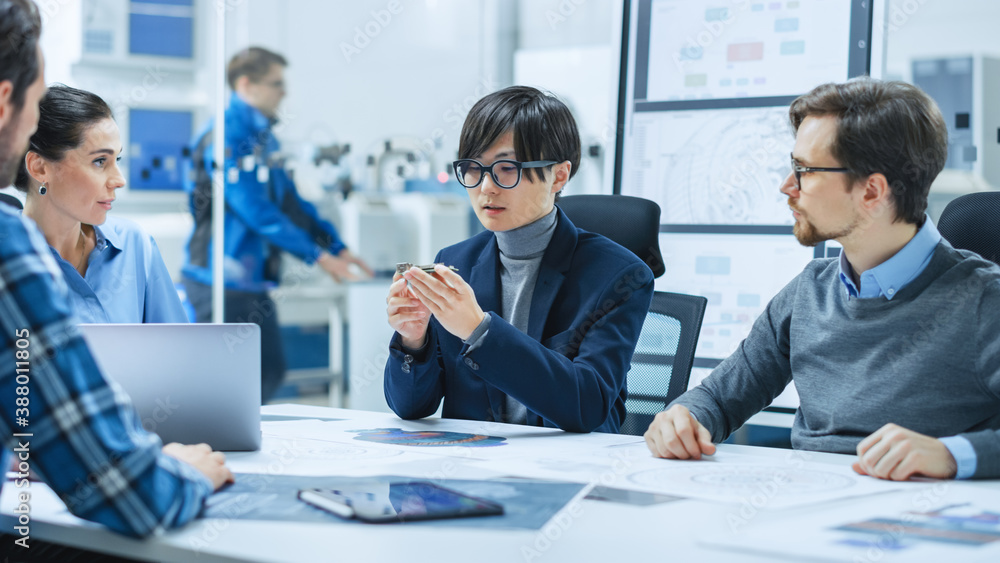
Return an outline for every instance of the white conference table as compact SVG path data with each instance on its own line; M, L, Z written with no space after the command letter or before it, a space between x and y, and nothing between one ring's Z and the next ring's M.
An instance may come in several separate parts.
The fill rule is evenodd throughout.
M182 528L145 540L133 540L71 516L56 496L41 483L33 483L32 490L30 537L147 561L253 562L372 561L487 562L564 562L662 560L719 561L774 561L776 556L708 546L704 538L731 533L733 518L742 514L750 525L789 521L805 524L829 511L872 500L873 496L833 500L825 503L774 510L747 511L749 506L691 499L641 506L581 499L589 487L539 530L507 530L476 528L409 526L405 524L352 525L227 519L199 519ZM412 471L404 467L372 467L372 474L406 475L421 478L440 473L459 479L489 479L512 474L489 469L492 462L460 457L435 456L412 465ZM790 455L805 455L809 464L819 464L841 471L852 463L853 456L818 453L797 453L786 450L720 444L718 458L747 455L773 459L776 464L789 463ZM318 417L385 424L386 414L296 405L274 405L261 408L266 420ZM261 452L228 454L230 465L239 473L267 473L275 470L270 447L275 422L264 422L265 445ZM564 447L601 449L616 441L630 440L601 434L582 435L557 432L543 438L553 451ZM395 420L397 427L467 430L469 422L434 419L407 421ZM5 486L0 504L0 525L6 534L12 531L15 487ZM974 490L1000 492L1000 481L982 482L947 482L944 495ZM492 434L506 427L513 436L526 427L481 423ZM882 493L886 499L917 493L908 490ZM997 560L997 551L982 552L983 560ZM620 484L609 479L600 481L614 488ZM711 462L686 462L694 466Z

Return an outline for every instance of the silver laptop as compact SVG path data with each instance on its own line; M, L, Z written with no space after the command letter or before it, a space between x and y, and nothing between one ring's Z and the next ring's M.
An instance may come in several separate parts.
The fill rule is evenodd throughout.
M260 421L261 379L260 330L256 323L238 324L81 324L80 329L104 375L118 382L131 397L144 428L159 435L164 443L175 442L186 444L208 443L214 450L233 451L259 450L261 440Z

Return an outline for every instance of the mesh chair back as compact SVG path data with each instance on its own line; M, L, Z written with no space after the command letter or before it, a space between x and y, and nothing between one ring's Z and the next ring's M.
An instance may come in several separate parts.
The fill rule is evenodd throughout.
M13 196L9 194L0 193L0 205L4 204L9 205L13 207L18 210L23 209L23 205L21 204L20 200Z
M641 198L618 195L579 195L560 197L558 205L574 224L579 228L602 235L630 250L650 267L655 277L661 276L666 270L658 243L660 212L660 208L655 202Z
M642 435L652 421L653 417L672 401L686 391L707 301L705 297L665 292L654 292L654 296L640 335L627 378L626 417L620 430L621 434Z
M982 192L964 195L950 202L942 213L939 222L938 228L943 237L956 248L975 252L990 261L1000 264L1000 192Z

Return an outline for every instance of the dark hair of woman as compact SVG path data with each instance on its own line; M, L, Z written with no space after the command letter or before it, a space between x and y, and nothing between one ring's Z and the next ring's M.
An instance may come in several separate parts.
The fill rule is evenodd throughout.
M105 119L113 118L112 111L105 101L93 93L63 85L58 84L50 87L39 103L39 120L37 129L30 139L28 151L36 153L49 161L58 162L63 158L67 151L77 148L83 143L85 133L88 128ZM30 186L31 178L22 158L14 186L22 192L27 192Z

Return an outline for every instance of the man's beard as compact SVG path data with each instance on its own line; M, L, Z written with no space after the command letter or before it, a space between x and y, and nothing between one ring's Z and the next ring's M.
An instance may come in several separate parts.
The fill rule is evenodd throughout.
M17 174L21 160L24 156L27 150L27 146L19 147L14 147L14 131L13 122L7 127L0 129L0 188L13 184Z
M793 234L802 246L813 247L822 242L841 238L847 236L858 226L859 222L857 218L846 227L836 232L821 232L811 223L805 217L799 209L792 207L795 211L800 213L799 219L795 222L793 229Z

